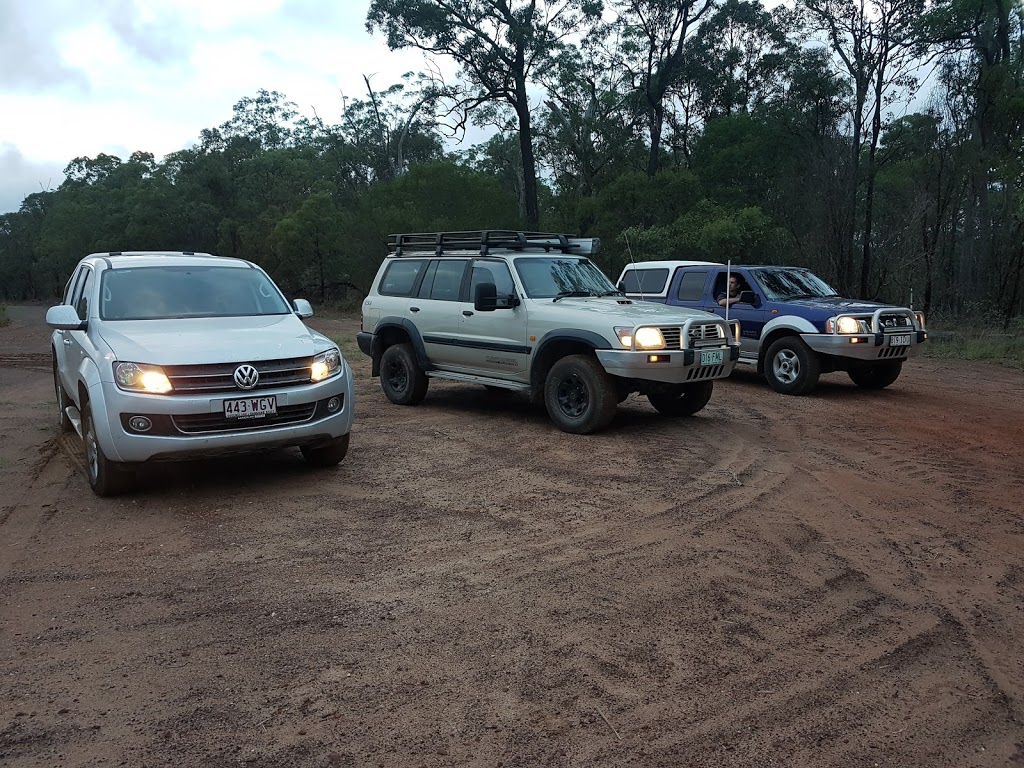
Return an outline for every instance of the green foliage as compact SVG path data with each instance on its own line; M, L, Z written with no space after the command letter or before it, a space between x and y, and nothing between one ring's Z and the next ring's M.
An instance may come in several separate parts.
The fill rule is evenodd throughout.
M0 304L0 327L6 327L10 322L7 306L4 304Z

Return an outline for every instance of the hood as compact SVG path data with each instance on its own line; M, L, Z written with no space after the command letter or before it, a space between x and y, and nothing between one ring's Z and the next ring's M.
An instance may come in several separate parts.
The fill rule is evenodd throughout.
M664 325L681 324L692 317L707 318L715 318L714 314L698 310L612 296L614 297L567 297L553 303L551 299L535 299L535 307L543 309L546 316L551 317L566 312L570 313L583 311L601 315L607 315L610 323L617 325L635 325L653 323Z
M828 297L808 299L797 299L776 303L791 307L806 307L810 309L818 309L830 316L840 314L870 314L881 308L896 308L895 306L881 303L843 298L838 297Z
M184 365L247 362L311 356L334 345L325 337L309 328L294 314L269 316L119 321L104 321L101 336L118 360L157 365Z

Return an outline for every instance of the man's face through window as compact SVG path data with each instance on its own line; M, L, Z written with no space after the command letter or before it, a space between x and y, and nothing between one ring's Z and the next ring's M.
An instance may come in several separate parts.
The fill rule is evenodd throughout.
M730 276L729 281L729 294L734 296L738 294L740 289L739 286L739 281L738 277Z

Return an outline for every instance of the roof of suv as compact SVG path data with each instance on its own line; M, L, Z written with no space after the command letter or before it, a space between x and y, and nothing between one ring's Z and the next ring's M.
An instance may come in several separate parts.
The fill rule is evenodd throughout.
M215 260L218 266L242 268L252 268L253 264L242 259L216 256L208 253L183 251L116 251L93 253L86 257L83 261L101 262L109 269L162 265L171 266L206 266Z

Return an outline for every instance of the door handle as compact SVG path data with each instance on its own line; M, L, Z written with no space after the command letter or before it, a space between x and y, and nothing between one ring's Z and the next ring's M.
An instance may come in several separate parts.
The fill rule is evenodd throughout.
M462 314L467 317L473 316L474 312L467 310L463 310Z
M65 338L64 340L63 338L63 344L66 346L71 346L71 342L72 343L70 339Z
M416 312L420 311L420 308L416 307L410 307L410 311L412 312Z

